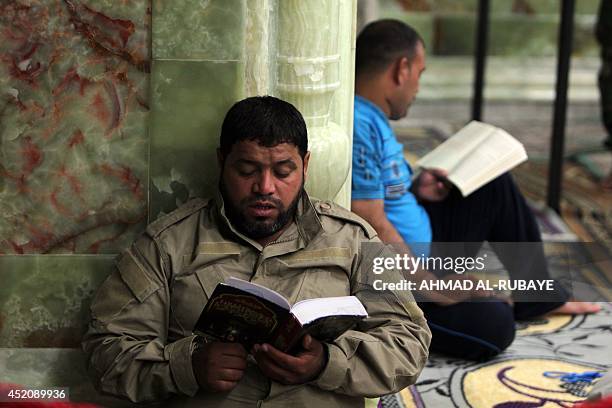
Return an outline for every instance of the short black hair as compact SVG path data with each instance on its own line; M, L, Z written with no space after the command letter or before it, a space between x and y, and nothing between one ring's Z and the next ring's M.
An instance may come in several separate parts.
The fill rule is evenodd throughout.
M356 75L377 73L385 69L398 58L406 56L410 63L415 56L417 44L420 42L424 47L424 42L418 33L410 26L399 20L387 19L383 19L371 23L365 26L357 37L356 44L356 60L355 65Z
M230 108L225 117L222 125L220 137L220 153L226 158L235 143L246 140L257 141L261 146L270 147L283 143L293 144L297 147L302 158L306 155L308 148L307 128L302 115L292 104L272 96L254 96L237 102Z

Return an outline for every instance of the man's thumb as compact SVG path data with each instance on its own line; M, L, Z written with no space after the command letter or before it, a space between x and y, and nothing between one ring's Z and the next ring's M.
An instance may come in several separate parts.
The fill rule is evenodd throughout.
M312 337L308 334L304 336L303 341L303 348L306 350L310 350L313 342L312 341Z

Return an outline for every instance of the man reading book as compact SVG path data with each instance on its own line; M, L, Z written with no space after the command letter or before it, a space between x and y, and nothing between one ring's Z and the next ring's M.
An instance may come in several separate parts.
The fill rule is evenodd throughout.
M388 121L404 118L419 89L419 79L425 68L425 45L415 30L400 21L382 20L367 25L359 34L356 47L356 62L352 192L352 210L372 224L383 242L407 244L438 242L541 242L540 233L533 215L509 174L504 174L465 197L447 182L445 172L437 169L423 170L414 182L412 169L404 159L403 147L396 137ZM426 292L421 294L428 302L420 303L432 330L432 349L459 357L478 359L488 358L504 350L514 340L514 318L528 318L552 312L569 313L586 313L598 311L598 306L589 303L567 302L568 296L561 286L556 286L556 293L551 302L518 302L512 307L509 302L495 299L485 302L439 301ZM531 265L529 279L548 279L547 266L542 250L535 244L536 250L525 263L504 251L496 251L511 275L523 272L527 263ZM474 255L480 245L470 245L471 253L463 255Z
M309 159L306 125L300 113L291 104L272 97L253 97L238 102L228 111L222 126L218 156L220 170L219 195L211 200L195 199L149 225L143 235L118 259L115 270L101 286L91 306L92 319L83 341L93 379L100 391L139 402L166 400L163 406L238 407L352 407L364 405L364 398L396 392L415 381L427 358L430 333L422 313L409 292L372 292L371 267L374 258L392 254L378 239L374 230L361 218L331 202L311 200L304 189ZM282 294L292 304L305 299L354 295L365 307L369 316L331 342L322 342L306 334L295 353L284 353L269 344L244 345L193 335L195 324L217 285L232 277L259 284Z

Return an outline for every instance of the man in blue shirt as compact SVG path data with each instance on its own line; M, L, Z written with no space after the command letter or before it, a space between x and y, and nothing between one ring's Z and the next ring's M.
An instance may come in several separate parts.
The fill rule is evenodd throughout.
M474 256L483 241L490 241L494 248L496 242L542 242L534 217L509 174L502 175L465 198L448 183L443 170L423 170L413 181L413 171L403 157L403 146L398 142L388 121L405 117L418 91L420 77L425 69L425 46L418 33L401 21L381 20L365 27L357 38L355 92L352 191L352 210L370 222L383 242L404 245L406 251L413 249L417 256L428 252L430 242L474 242L478 245L467 245L467 255ZM599 307L590 303L568 302L568 294L556 283L554 295L548 302L515 302L493 298L477 302L441 299L432 292L422 293L420 305L428 320L433 336L430 349L459 357L474 359L490 358L509 346L515 335L514 321L553 312L574 314L597 312ZM540 244L534 244L535 250L526 257L498 250L497 255L513 278L529 269L529 279L549 279L546 262Z

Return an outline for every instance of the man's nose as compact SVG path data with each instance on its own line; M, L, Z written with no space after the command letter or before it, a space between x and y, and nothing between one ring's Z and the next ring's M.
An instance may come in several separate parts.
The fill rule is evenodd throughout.
M262 171L258 179L255 183L253 187L254 193L265 195L272 195L275 191L274 178L270 171Z

